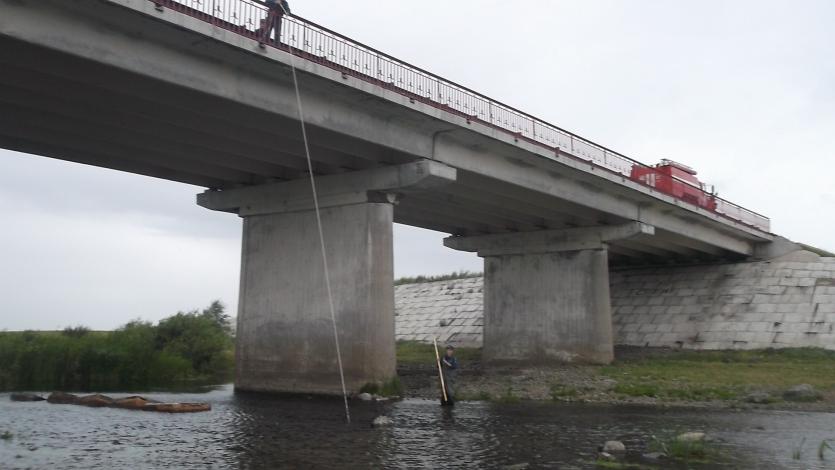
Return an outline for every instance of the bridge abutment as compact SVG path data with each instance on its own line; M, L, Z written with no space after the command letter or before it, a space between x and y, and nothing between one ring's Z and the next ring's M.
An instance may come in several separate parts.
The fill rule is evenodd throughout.
M594 363L609 363L613 358L613 341L608 269L607 241L643 234L653 234L653 228L639 222L620 226L583 228L469 237L450 237L445 240L445 245L455 249L477 252L484 260L484 330L483 355L485 362L492 365L511 364L541 364L569 362Z
M198 204L209 209L236 212L243 218L242 257L236 345L236 389L248 391L332 394L341 394L341 387L319 233L308 179L219 191L208 191L198 196ZM402 195L454 180L455 170L426 160L415 163L317 178L323 235L347 390L356 393L364 384L384 382L396 376L392 229L394 204Z

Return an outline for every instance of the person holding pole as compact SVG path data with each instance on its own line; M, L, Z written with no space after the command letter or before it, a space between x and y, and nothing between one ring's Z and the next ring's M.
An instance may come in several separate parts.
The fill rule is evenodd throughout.
M287 0L266 0L265 3L268 8L267 17L262 22L262 27L260 30L262 37L261 42L266 43L270 41L270 35L274 28L275 32L275 41L280 42L282 16L290 13L289 4Z
M454 405L454 388L455 376L459 367L457 359L454 355L455 350L453 346L447 345L443 358L439 357L437 346L437 341L435 341L435 345L436 359L438 363L442 392L442 405Z
M444 380L446 389L447 401L448 405L454 405L454 384L459 366L457 359L454 355L456 349L452 346L447 344L445 354L441 361L445 380Z

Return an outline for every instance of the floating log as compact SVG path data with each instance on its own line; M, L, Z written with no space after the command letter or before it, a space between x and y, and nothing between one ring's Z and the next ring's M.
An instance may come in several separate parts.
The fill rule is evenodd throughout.
M49 403L60 404L70 404L93 407L102 407L126 409L170 413L186 413L207 411L211 410L211 405L204 403L165 403L149 399L139 396L132 396L115 399L106 395L96 394L82 396L61 392L54 392L46 399Z

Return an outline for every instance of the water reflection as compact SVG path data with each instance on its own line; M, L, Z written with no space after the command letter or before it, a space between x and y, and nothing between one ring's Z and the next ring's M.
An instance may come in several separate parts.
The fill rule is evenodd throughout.
M174 401L208 401L214 406L212 412L186 415L171 415L114 409L93 409L76 406L10 402L7 394L0 394L0 433L8 429L14 438L0 442L0 468L220 468L261 469L284 468L492 468L527 463L530 468L592 468L597 446L609 439L622 440L628 448L641 453L652 435L671 435L682 431L703 430L719 438L725 461L705 468L829 468L816 456L819 441L835 437L833 414L817 413L706 411L524 403L507 404L461 403L453 409L438 406L435 401L411 400L394 403L352 403L352 424L345 423L341 401L234 394L228 385L202 394L154 394L155 398ZM393 425L375 429L370 422L381 413L391 418ZM805 437L800 460L794 460L791 453Z

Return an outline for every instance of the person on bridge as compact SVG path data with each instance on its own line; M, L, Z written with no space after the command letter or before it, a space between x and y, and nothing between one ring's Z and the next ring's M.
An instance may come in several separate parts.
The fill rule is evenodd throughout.
M449 344L441 361L445 388L446 390L446 402L442 402L443 405L454 405L454 386L455 378L459 365L457 359L454 355L455 348Z
M262 43L270 42L270 36L272 31L275 30L275 41L280 43L281 28L281 24L283 16L290 13L290 9L288 0L265 0L265 3L269 10L266 19L262 20L261 24L262 26L260 30Z

